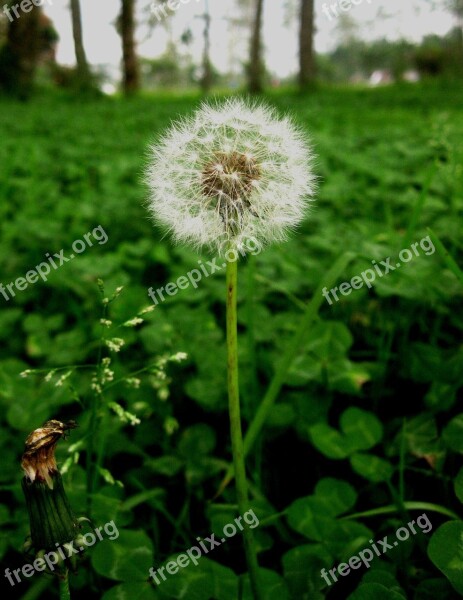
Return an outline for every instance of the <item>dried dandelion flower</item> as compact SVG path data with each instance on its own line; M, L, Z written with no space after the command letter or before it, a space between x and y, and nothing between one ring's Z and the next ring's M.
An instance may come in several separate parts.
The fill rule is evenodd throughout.
M151 146L152 159L146 173L151 192L149 209L156 222L167 229L176 241L214 248L222 254L231 246L238 249L244 248L247 240L252 238L262 245L284 239L289 231L300 223L308 206L308 201L314 192L315 178L311 169L313 154L305 135L288 117L279 118L273 109L256 103L247 103L239 99L231 99L220 105L204 104L189 118L174 124L157 143Z
M56 420L48 420L42 427L35 430L27 437L25 444L25 450L22 458L21 465L29 482L46 482L49 488L53 489L53 477L58 471L55 458L55 449L58 442L61 438L66 436L67 432L77 426L75 422L71 421L65 424Z
M67 432L77 426L74 421L65 423L55 420L49 420L41 427L35 430L27 437L24 452L21 463L25 475L22 481L22 486L25 496L30 520L31 538L32 545L37 552L44 550L54 550L58 546L69 542L77 537L81 526L73 513L63 487L62 479L56 464L55 453L56 445L60 439L66 436Z

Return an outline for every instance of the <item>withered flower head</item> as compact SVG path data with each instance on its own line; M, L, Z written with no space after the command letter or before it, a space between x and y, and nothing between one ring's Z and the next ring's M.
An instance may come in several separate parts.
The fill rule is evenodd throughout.
M25 451L22 457L21 465L24 471L26 476L30 482L38 481L47 483L48 487L53 488L53 481L52 476L58 472L55 456L55 449L58 442L61 438L65 437L69 430L78 426L74 421L63 423L57 420L49 420L41 427L33 431L27 438L25 444Z
M74 515L63 487L62 479L55 460L55 448L58 441L66 436L67 432L77 426L74 421L65 423L55 420L49 420L41 427L33 431L26 440L25 451L22 457L21 465L25 473L22 483L22 487L25 497L30 520L31 540L31 545L37 552L53 550L58 546L69 542L78 536L80 528L79 521Z

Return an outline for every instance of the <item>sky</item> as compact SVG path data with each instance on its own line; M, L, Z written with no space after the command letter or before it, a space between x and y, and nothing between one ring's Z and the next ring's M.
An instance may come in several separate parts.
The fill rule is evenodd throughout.
M358 0L346 13L357 23L359 36L367 40L385 37L389 39L405 38L412 41L419 41L424 35L432 33L443 34L448 32L454 24L452 16L442 9L432 10L427 0ZM94 65L104 65L117 73L121 57L121 44L114 25L120 6L120 0L81 0L85 49L90 63ZM297 25L295 21L285 25L285 5L287 0L266 0L264 16L264 37L266 67L279 78L297 72ZM189 27L193 33L193 41L189 50L198 61L201 55L203 19L197 17L204 12L204 0L184 0L170 21L170 34L160 23L149 37L146 27L140 26L138 30L139 53L144 57L153 58L163 54L170 35L174 41ZM226 70L232 65L238 65L247 55L247 33L231 27L228 18L236 14L235 0L209 0L211 16L211 36L213 63L220 70ZM74 64L75 60L68 0L45 0L45 12L51 17L60 36L57 59L64 64ZM318 52L325 52L335 47L337 39L336 28L337 20L332 11L323 10L323 5L335 6L342 0L315 0L316 28L315 47ZM138 22L143 22L142 8L157 4L161 1L136 0L139 7Z

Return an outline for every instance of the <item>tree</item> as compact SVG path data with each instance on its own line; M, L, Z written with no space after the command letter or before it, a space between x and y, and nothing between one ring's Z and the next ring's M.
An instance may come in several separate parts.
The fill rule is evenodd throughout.
M447 0L447 5L451 12L456 17L457 23L457 45L459 58L457 60L457 68L461 75L463 72L463 0Z
M252 30L250 49L250 62L248 68L248 88L251 93L261 93L263 90L263 82L264 68L262 56L262 30L263 12L264 0L255 0L255 12Z
M200 83L202 91L205 93L209 92L212 85L212 69L210 57L210 29L211 19L208 0L205 0L205 11L203 16L204 20L204 30L203 34L204 38L204 46L202 64L202 75Z
M122 0L121 13L119 19L119 29L122 40L123 56L123 90L126 95L130 95L138 91L140 84L139 67L138 58L136 52L135 32L136 28L135 13L135 6L136 0Z
M77 67L77 75L79 83L82 87L90 86L91 75L87 60L83 42L83 37L80 0L70 0L71 17L75 52Z
M301 0L300 13L299 48L299 84L302 91L314 83L316 72L314 49L314 0Z
M0 88L4 89L7 93L19 95L23 99L27 98L32 90L36 68L43 48L43 41L41 37L41 22L40 17L42 13L41 7L34 7L32 11L22 13L19 19L10 16L6 36L6 42L0 52ZM16 3L10 0L5 6L7 9Z

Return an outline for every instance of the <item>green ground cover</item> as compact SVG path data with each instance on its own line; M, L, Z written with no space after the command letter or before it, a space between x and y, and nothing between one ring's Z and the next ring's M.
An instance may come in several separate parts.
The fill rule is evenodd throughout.
M317 156L320 191L307 219L291 240L243 261L240 271L241 386L245 427L249 425L312 300L320 305L248 461L254 509L261 523L255 530L268 598L290 599L453 598L463 591L463 561L460 550L462 485L463 415L460 408L463 365L462 276L437 241L462 266L463 154L463 89L455 86L407 86L368 90L322 89L308 96L276 91L266 98L281 111L289 111L311 135ZM21 491L19 463L25 436L48 418L75 419L80 427L58 451L72 505L78 514L91 514L97 525L114 519L122 535L116 540L103 542L87 552L87 563L71 581L76 598L173 598L235 600L241 592L239 575L245 570L239 535L159 586L148 584L148 568L159 565L235 519L233 484L213 499L230 461L224 343L224 269L160 303L138 326L121 326L151 304L147 289L162 287L212 258L174 245L150 224L145 208L146 190L141 180L147 144L174 119L193 110L200 98L163 95L136 99L83 101L44 95L28 105L0 100L0 282L6 286L61 249L69 257L72 243L100 225L107 236L35 284L0 297L0 454L1 562L13 569L25 562L19 551L29 528ZM328 585L320 575L369 546L425 512L432 524L432 533L419 532L375 560ZM349 281L389 257L395 269L364 286L326 301L319 292ZM92 391L93 368L74 368L97 363L101 339L116 379L103 383L103 395ZM11 588L6 580L1 585L19 599L30 584L36 593L52 579L37 577ZM120 352L111 352L104 339L124 338ZM330 282L330 269L348 251L344 266ZM100 299L111 296L120 285L125 287L106 309ZM44 369L42 374L19 377L22 370ZM244 582L243 598L250 598L249 584ZM109 328L100 323L101 317L113 321ZM129 413L141 421L131 426Z

